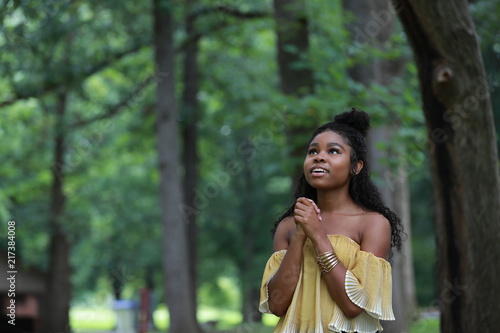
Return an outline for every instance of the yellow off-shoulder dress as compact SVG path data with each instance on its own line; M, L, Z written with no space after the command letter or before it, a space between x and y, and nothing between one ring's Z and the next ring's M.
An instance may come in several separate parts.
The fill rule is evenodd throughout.
M373 333L383 331L380 320L395 320L392 308L392 287L391 266L389 262L376 256L371 253L360 250L360 245L348 237L340 235L329 235L330 241L340 262L346 267L345 285L346 293L353 303L365 310L353 319L347 318L330 296L326 284L321 277L321 273L316 262L316 254L311 241L307 240L303 249L303 262L299 280L290 305L285 315L281 317L274 331L276 333L307 333L346 332ZM263 275L260 297L259 310L263 313L271 313L269 309L267 284L277 271L286 253L285 249L272 254L266 265Z

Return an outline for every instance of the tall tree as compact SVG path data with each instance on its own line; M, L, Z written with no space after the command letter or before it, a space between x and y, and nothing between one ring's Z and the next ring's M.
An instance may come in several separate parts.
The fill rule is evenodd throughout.
M71 270L69 258L70 254L70 245L68 237L68 233L64 225L65 196L64 191L65 154L66 134L65 117L67 106L67 92L60 92L57 96L54 148L52 175L51 206L50 211L50 223L49 270L46 283L47 287L47 294L46 303L43 308L45 312L42 331L47 332L61 332L70 333L69 309L71 297L71 281L70 283Z
M50 199L43 193L29 202L18 204L30 208L14 208L17 213L33 209L35 202L48 200L51 208L37 211L48 224L39 222L42 230L32 239L48 234L47 266L40 255L31 253L25 257L40 256L34 262L47 271L47 296L43 309L43 332L70 332L69 310L72 293L70 256L75 243L79 243L75 236L75 218L69 218L74 212L70 202L74 200L67 192L75 175L82 171L83 162L79 158L70 125L71 119L79 118L78 111L84 108L85 116L99 108L85 106L80 109L82 100L90 100L84 94L86 79L127 55L138 50L137 44L130 49L120 42L121 51L111 47L102 31L117 30L124 34L120 24L109 25L99 18L100 13L106 12L108 20L110 12L124 14L121 10L111 11L103 10L98 6L88 6L88 2L79 1L23 4L9 1L2 8L2 38L9 42L2 44L2 77L8 78L2 82L3 91L8 91L2 105L15 108L19 101L30 98L34 110L43 110L43 117L49 119L40 133L41 138L37 144L27 146L28 155L35 156L37 168L42 169L45 163L45 142L52 142L46 136L50 126L54 125L54 145L50 151L52 155ZM44 252L45 246L38 244L30 248L31 252ZM23 177L28 179L43 173L31 171ZM45 191L49 185L42 181L35 186ZM14 193L11 200L15 203L22 194ZM116 43L119 34L114 34L112 38ZM38 111L28 114L32 118ZM11 17L20 17L14 22ZM16 74L20 79L13 80ZM122 37L122 41L131 41ZM91 140L80 140L87 143ZM30 120L29 125L35 127Z
M241 177L241 193L248 193L244 197L239 208L245 218L242 224L243 242L241 245L243 254L239 258L238 263L240 274L240 279L242 283L243 300L242 305L243 319L243 323L262 322L262 314L258 311L259 297L259 288L248 278L254 278L252 272L255 268L254 259L257 254L256 250L258 237L257 233L263 230L256 228L256 223L258 207L257 200L255 200L257 192L255 188L258 183L255 178L252 172L252 167L247 159L242 159L243 169Z
M497 262L500 255L500 188L497 151L490 94L476 32L466 0L448 1L443 0L429 1L413 1L404 0L393 2L411 44L417 65L427 129L431 144L431 168L436 206L436 228L438 255L438 301L441 312L441 332L491 332L497 330L498 322L500 285L495 280L500 273L500 267Z
M160 199L162 210L162 220L164 228L164 256L163 261L165 281L165 297L170 315L170 332L174 333L189 332L195 333L200 331L196 318L196 309L190 290L192 286L189 270L186 225L183 220L181 208L183 200L179 169L180 165L178 151L178 129L175 99L175 75L172 14L174 2L166 0L153 0L154 18L154 38L156 71L157 77L156 98L157 120L156 126L160 181Z
M314 93L314 82L313 71L308 61L309 43L309 35L308 22L305 2L302 0L274 0L274 15L276 24L277 42L277 60L279 69L280 85L282 93L288 96L300 98ZM290 123L287 132L287 136L290 141L292 146L291 157L296 162L304 156L304 149L303 145L304 137L309 135L317 124L307 126L300 122ZM301 172L296 172L293 176L293 180L296 181Z
M311 69L307 62L309 47L309 38L307 14L304 1L300 0L274 0L274 11L276 23L277 39L277 51L281 89L284 94L291 95L302 96L313 93L314 89L313 84L313 74Z
M199 105L198 101L199 83L199 66L198 62L199 44L200 37L196 35L194 24L195 16L190 15L186 15L185 24L186 36L197 36L184 48L183 81L182 108L181 112L182 122L183 153L182 158L184 168L183 177L183 185L184 203L185 207L193 207L195 199L195 190L197 186L199 176L198 138L198 131ZM190 289L193 301L196 305L197 299L196 295L197 287L197 215L197 210L193 209L186 213L188 249L189 253L189 272L192 279L192 285ZM187 0L185 6L187 12L196 2L192 0Z
M359 53L365 53L369 49L375 49L383 54L394 47L391 38L395 30L396 18L388 7L390 3L386 0L365 1L361 0L343 0L343 8L354 15L353 21L346 24L346 28L351 34L355 43L357 43ZM380 143L390 142L398 129L394 122L387 122L372 128L369 139L370 151L370 164L374 173L383 179L385 175L397 173L399 177L389 177L388 182L383 182L380 188L385 203L399 215L408 234L410 230L409 193L407 175L402 164L395 173L389 164L383 162L399 157L389 150L382 151L376 146ZM393 264L393 305L396 321L384 323L384 331L391 332L398 332L408 331L413 313L415 309L415 293L411 244L404 242L401 253L394 253ZM406 62L400 57L393 59L386 59L374 56L370 61L359 62L350 58L352 65L348 70L350 77L368 89L373 85L380 85L386 87L390 90L395 79L402 76ZM373 104L381 103L385 105L384 101L372 100ZM392 112L389 108L386 112Z

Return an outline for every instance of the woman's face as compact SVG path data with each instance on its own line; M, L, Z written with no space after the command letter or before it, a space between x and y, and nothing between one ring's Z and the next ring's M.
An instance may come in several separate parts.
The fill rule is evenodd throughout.
M345 143L342 137L336 133L331 131L327 131L317 135L310 143L304 163L304 174L307 181L312 187L318 190L328 190L338 188L349 184L351 165L350 161L351 147Z

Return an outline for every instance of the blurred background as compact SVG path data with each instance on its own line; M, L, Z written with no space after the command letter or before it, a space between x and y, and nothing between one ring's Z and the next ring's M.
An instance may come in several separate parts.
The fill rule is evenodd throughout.
M439 301L436 289L434 207L429 162L429 148L413 54L394 10L386 1L272 1L129 1L1 1L0 60L0 209L2 258L8 257L8 221L15 221L16 299L16 327L6 325L2 332L42 332L49 322L65 323L58 331L90 332L135 331L165 332L171 324L164 294L169 285L184 287L183 281L165 277L165 250L181 247L180 265L187 267L190 279L188 287L198 325L206 332L272 332L275 316L257 314L260 283L264 266L272 251L271 227L289 203L311 131L354 105L370 114L373 128L370 138L372 174L389 206L402 216L409 236L403 255L395 258L402 304L407 304L404 326L411 332L438 332ZM175 84L176 111L178 160L179 175L170 174L168 180L160 175L158 153L164 143L157 138L157 86L171 79ZM498 88L500 48L500 23L492 13L500 13L500 1L486 0L472 2L469 8L475 23L491 92ZM161 8L170 10L172 40L164 45L175 53L173 71L155 72L155 57L158 53L158 12ZM178 212L167 211L164 215L181 213L185 240L171 240L161 209L168 195L176 196ZM500 127L500 95L491 94L497 134ZM180 192L161 195L160 185L180 184ZM2 287L3 309L8 305L7 284Z

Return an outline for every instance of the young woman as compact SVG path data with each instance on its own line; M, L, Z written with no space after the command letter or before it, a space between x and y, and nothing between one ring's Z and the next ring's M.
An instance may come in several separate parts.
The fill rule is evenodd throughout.
M391 301L392 293L391 267L388 261L392 247L400 248L402 228L399 218L383 204L380 194L370 178L367 163L367 147L365 139L369 126L369 117L364 111L353 110L336 116L334 121L321 126L315 131L309 144L303 167L304 172L298 184L295 200L275 224L274 237L274 253L268 261L263 276L259 310L264 313L271 313L281 317L274 332L297 333L342 332L375 333L383 330L378 320L394 320Z

